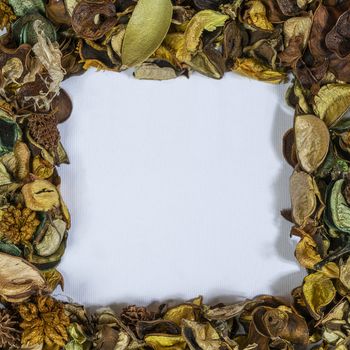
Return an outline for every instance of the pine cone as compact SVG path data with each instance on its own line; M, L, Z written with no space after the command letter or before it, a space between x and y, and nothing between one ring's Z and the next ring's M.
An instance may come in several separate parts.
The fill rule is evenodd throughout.
M17 244L29 242L32 238L40 222L37 217L35 212L28 208L24 208L24 210L20 204L16 207L11 205L8 208L4 209L2 216L0 220L0 237L2 237L6 240L12 243L17 245Z
M29 118L28 125L29 132L31 136L34 140L36 142L42 146L48 151L55 152L58 146L60 139L60 134L58 128L57 129L58 122L56 114L52 113L53 114L41 114L33 115Z
M20 347L21 332L19 329L19 325L17 320L15 316L10 314L7 309L0 309L0 349L6 349L10 350L15 349L19 349Z
M122 310L120 317L124 324L130 328L130 329L134 330L136 325L138 321L150 321L155 319L155 314L144 307L138 307L134 305L130 305Z
M60 347L64 347L68 339L67 327L70 325L70 319L65 313L63 304L49 296L40 296L35 299L35 303L24 303L19 306L19 313L23 320L20 324L20 326L23 330L22 337L22 346L31 346L43 344L49 347L59 346Z

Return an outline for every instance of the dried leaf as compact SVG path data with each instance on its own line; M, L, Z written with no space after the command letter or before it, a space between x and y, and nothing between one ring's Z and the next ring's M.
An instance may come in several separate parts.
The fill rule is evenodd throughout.
M126 66L131 67L140 64L150 57L161 44L169 29L171 22L173 10L172 4L170 0L139 0L134 10L127 26L122 48L122 63Z
M32 296L41 291L46 291L46 284L45 280L38 270L32 265L23 259L3 253L0 253L0 295L8 302L20 303L28 299Z
M306 172L311 173L315 172L325 159L327 155L329 147L330 137L328 129L325 123L317 117L312 115L302 115L296 117L294 126L295 130L295 134L296 150L298 158L302 167Z
M302 288L305 301L313 317L317 320L322 317L322 309L326 306L330 304L333 300L336 294L336 290L330 278L319 272L316 272L305 277L304 282Z
M336 181L332 187L330 195L329 202L332 220L335 226L341 231L345 232L350 233L350 208L346 201L342 192L344 181L345 180L341 179Z
M321 118L325 122L327 126L331 126L335 124L345 113L349 109L350 105L350 85L346 84L340 84L329 84L322 87L314 98L314 110L315 114Z
M183 320L182 333L188 345L191 350L216 350L225 349L224 344L216 330L212 327L210 323L199 323L192 321L187 320Z
M64 279L62 275L59 271L55 269L50 269L52 270L43 271L42 274L44 277L46 281L47 285L51 292L52 292L56 289L59 284L62 290L64 289Z
M34 180L36 181L27 184L22 187L22 192L27 207L35 211L48 211L60 205L60 197L56 187L47 180Z
M182 336L176 335L147 335L144 340L146 344L150 347L155 350L185 350L186 348L186 343Z
M253 58L238 58L235 62L233 67L233 71L250 78L274 84L278 84L284 82L287 77L285 73L273 70L269 67L263 64L257 60Z
M164 320L172 321L173 322L179 326L181 326L182 322L183 319L195 321L197 317L199 309L198 305L192 304L182 304L173 308L169 309L163 317Z
M305 224L307 219L312 216L316 209L317 203L317 199L316 194L318 190L314 181L312 177L306 173L301 171L294 171L290 179L290 188L292 207L292 212L294 221L299 225L302 226Z
M274 29L272 23L268 20L266 12L266 9L264 5L261 1L257 0L249 0L251 1L246 1L246 6L249 8L245 11L244 16L244 22L252 26L263 30L267 30L270 31Z
M14 150L14 155L16 159L16 175L19 180L23 180L29 175L30 157L31 156L30 151L28 147L25 143L21 142L17 142L15 145Z
M212 10L203 10L194 15L189 23L186 28L185 35L185 46L186 50L192 54L196 53L199 47L201 35L202 35L203 31L207 31L211 32L219 27L223 27L225 23L229 18L229 16L220 13Z
M42 240L38 243L35 244L35 249L38 255L45 257L45 256L49 256L53 254L57 251L60 246L65 234L67 225L63 220L59 219L55 219L48 226Z

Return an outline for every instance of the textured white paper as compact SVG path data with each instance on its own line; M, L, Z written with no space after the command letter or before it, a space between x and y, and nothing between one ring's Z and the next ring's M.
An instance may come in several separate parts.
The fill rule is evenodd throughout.
M283 134L292 124L292 110L285 106L284 95L287 86L272 86L229 74L219 82L196 74L188 80L184 78L165 82L137 81L127 74L88 71L85 75L69 79L63 85L73 98L74 110L70 120L61 126L63 142L70 156L71 166L61 166L63 195L71 211L73 222L67 249L60 268L65 277L66 286L64 294L79 302L91 305L118 303L148 304L153 301L191 298L200 294L205 296L207 301L228 300L265 293L286 295L301 282L303 275L294 259L294 244L289 237L289 224L280 217L280 210L289 206L288 181L292 169L283 161L281 142Z

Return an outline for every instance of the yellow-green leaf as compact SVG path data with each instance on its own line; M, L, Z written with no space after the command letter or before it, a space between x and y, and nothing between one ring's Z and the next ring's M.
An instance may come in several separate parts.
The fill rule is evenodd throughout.
M326 306L331 303L334 298L336 294L336 290L330 278L326 277L322 272L318 272L309 275L304 279L304 283L302 288L304 297L307 305L312 315L316 319L320 319L322 315L322 308Z
M165 335L149 335L145 337L145 343L150 347L155 350L164 350L168 349L175 350L184 350L186 347L186 343L182 336L180 335L167 335L163 334Z
M171 22L173 10L172 4L170 0L139 0L132 14L126 29L125 35L122 48L122 63L129 67L137 65L143 62L152 55L161 44L169 29Z
M344 114L348 110L350 106L350 84L342 84L336 83L334 84L329 84L322 87L317 94L314 99L314 110L315 114L321 118L329 126L335 124Z

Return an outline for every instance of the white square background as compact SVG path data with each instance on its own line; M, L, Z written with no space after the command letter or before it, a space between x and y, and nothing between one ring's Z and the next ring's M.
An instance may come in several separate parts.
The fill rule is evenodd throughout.
M293 111L285 105L284 96L287 86L270 86L229 73L219 82L196 74L189 79L181 78L171 81L136 81L128 73L95 72L91 70L82 76L69 79L62 85L72 97L74 108L71 118L61 126L62 140L70 156L71 166L61 166L63 196L71 211L73 222L65 255L59 269L65 275L65 294L75 301L89 305L104 305L114 303L130 303L145 304L172 299L188 299L202 294L209 303L219 299L230 300L266 293L285 296L302 281L303 275L294 258L294 244L289 237L290 226L280 215L280 210L290 206L288 183L291 169L282 158L282 135L292 124Z

